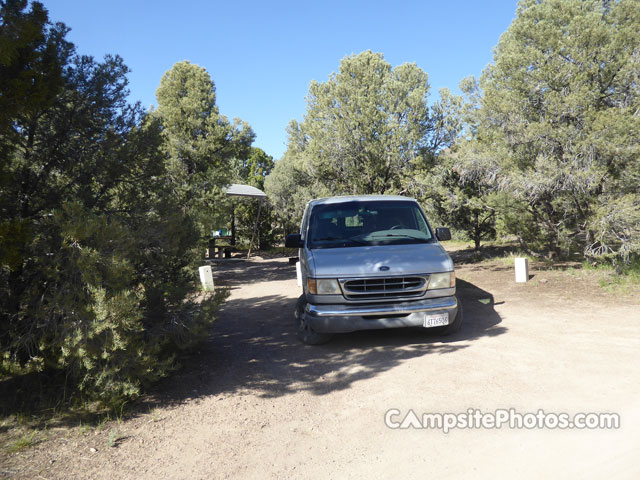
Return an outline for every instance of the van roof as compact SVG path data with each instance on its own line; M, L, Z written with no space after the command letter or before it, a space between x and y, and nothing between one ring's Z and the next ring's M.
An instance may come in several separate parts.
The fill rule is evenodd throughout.
M410 197L406 197L397 195L353 195L351 196L338 196L315 199L310 201L310 205L328 204L358 201L410 201L415 202L416 200Z

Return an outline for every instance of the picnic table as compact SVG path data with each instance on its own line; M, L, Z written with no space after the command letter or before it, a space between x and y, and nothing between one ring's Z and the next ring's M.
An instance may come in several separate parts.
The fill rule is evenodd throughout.
M233 243L233 237L229 235L230 236L214 236L209 239L208 254L209 259L216 258L230 258L231 253L234 248Z

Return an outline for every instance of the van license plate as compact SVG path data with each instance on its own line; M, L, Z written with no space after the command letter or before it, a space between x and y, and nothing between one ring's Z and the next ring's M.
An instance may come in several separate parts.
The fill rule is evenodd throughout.
M431 315L425 315L423 322L423 327L427 328L448 325L449 323L449 316L447 312L443 314Z

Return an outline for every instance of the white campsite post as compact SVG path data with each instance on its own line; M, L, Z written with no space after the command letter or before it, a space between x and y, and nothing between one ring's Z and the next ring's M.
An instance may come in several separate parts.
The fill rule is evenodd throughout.
M212 271L211 266L207 265L208 266L203 266L199 267L200 280L205 291L214 291L214 283L212 275Z
M528 263L528 258L515 258L515 279L516 283L525 283L529 280Z

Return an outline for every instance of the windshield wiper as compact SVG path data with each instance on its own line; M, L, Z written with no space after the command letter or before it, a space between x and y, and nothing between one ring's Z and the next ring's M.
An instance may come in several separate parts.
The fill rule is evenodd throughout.
M340 237L336 237L328 236L329 237L317 238L313 238L312 240L313 242L324 241L334 241L338 240L343 241L344 239Z
M371 237L374 238L396 237L405 238L409 238L419 240L428 241L428 239L420 236L418 236L407 234L371 234Z
M318 245L317 242L333 242L337 241L343 244L343 246L350 246L349 243L360 245L367 245L370 243L354 237L349 238L326 236L328 237L317 238L313 238L312 241L317 247L324 246L329 246L334 247L340 244L322 244Z

